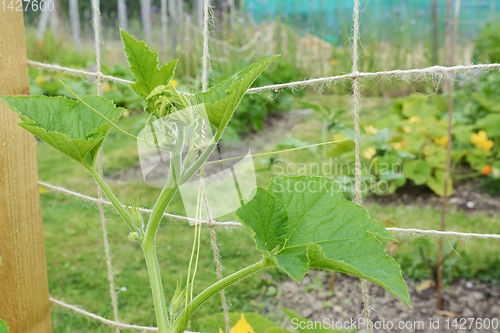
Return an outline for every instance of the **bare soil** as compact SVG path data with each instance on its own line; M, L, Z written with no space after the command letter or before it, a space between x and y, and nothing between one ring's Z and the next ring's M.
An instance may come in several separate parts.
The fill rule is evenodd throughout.
M491 196L483 192L478 189L475 181L471 180L454 182L454 186L453 195L448 198L448 207L459 210L465 211L470 214L481 213L485 213L494 216L500 215L500 196ZM403 187L399 188L394 194L387 196L372 196L365 199L365 203L377 203L383 205L396 204L422 206L430 206L442 208L442 198L433 193L430 189L425 186L413 186L409 183Z
M500 285L488 285L473 280L457 279L449 286L443 290L443 311L436 311L436 290L429 281L419 283L406 279L413 308L410 308L386 290L368 281L371 311L371 320L374 326L374 332L500 332L499 328L479 329L475 328L476 323L469 329L471 319L460 330L460 326L465 320L461 318L489 319L490 324L493 319L500 320ZM277 295L272 302L273 306L264 310L279 312L281 308L289 309L302 316L312 321L322 321L326 318L336 321L352 321L357 322L358 318L364 318L361 288L361 283L358 278L340 273L336 273L335 290L333 294L328 292L329 284L329 274L321 271L311 271L300 284L289 278L282 282L277 289ZM284 318L282 324L286 328L290 329L291 325L288 318ZM430 320L434 323L439 322L439 328L430 326ZM365 326L358 326L359 332L366 332ZM397 327L401 321L407 327L401 329ZM394 329L389 329L389 321L394 324ZM456 318L458 327L451 326ZM384 319L386 324L383 330ZM449 324L447 328L447 319Z

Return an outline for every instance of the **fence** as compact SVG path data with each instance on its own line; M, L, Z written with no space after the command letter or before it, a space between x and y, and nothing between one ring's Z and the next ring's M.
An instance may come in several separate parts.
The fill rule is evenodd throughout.
M0 107L0 118L2 125L0 152L0 226L0 253L3 257L2 278L5 282L0 284L0 292L4 298L0 304L0 316L8 322L12 333L51 332L49 301L88 317L116 327L117 332L122 328L155 332L156 328L124 324L119 322L109 249L107 240L103 206L111 204L104 200L100 189L97 198L86 196L70 190L38 181L36 175L36 159L34 141L26 132L16 125L17 118L3 103ZM114 320L103 318L63 302L48 297L48 292L43 243L38 184L98 204L101 218L114 316ZM457 24L460 2L456 0L454 39L451 32L451 0L447 0L447 31L448 41L447 66L436 66L427 68L366 73L359 72L359 61L360 5L359 0L354 0L353 15L353 66L350 74L328 77L248 89L248 93L257 93L265 90L296 89L307 86L325 86L337 81L350 80L353 86L353 115L355 127L356 203L361 204L361 194L360 140L359 117L362 101L360 80L364 78L391 77L407 80L420 80L429 76L452 83L457 73L477 69L489 70L500 69L500 64L479 64L467 66L453 66L453 49L456 44ZM21 12L0 12L0 27L3 34L0 50L3 60L0 64L0 94L19 95L28 95L27 66L35 66L81 76L96 77L97 93L101 94L101 80L110 80L125 84L131 82L103 75L100 67L99 4L97 0L93 0L93 10L97 67L95 72L82 71L50 64L43 64L27 60L24 45L24 31ZM387 230L406 235L422 234L440 237L442 243L445 237L471 237L500 239L500 234L485 234L465 233L445 230L446 209L446 193L443 202L442 230L431 230L387 228ZM203 90L207 90L209 62L208 44L209 0L204 0L203 51ZM208 220L201 222L210 227L215 264L220 268L215 239L214 226L241 226L239 222L216 222L207 214ZM370 311L369 300L365 281L363 281L364 315L369 319ZM451 138L451 106L449 112L447 179L449 174ZM165 217L182 220L190 220L186 217L164 213ZM222 297L226 321L226 331L229 331L226 306ZM103 173L100 160L99 172ZM145 213L152 213L148 210L141 209ZM218 271L219 280L222 274Z

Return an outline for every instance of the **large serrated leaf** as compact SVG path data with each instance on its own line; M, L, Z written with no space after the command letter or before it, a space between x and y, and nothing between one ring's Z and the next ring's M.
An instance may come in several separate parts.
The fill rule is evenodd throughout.
M31 97L20 96L16 97L0 96L12 110L16 111L23 122L18 124L61 152L80 163L92 166L95 161L96 155L104 139L112 126L101 117L96 114L81 102L70 100L64 97L30 96ZM125 110L117 107L110 100L97 96L90 95L83 98L86 103L98 111L110 121L116 122Z
M4 320L0 319L0 333L9 333L9 328Z
M310 268L330 269L354 275L371 281L385 288L409 305L411 304L399 265L387 255L379 239L396 240L380 223L370 218L363 208L343 198L339 187L333 180L323 177L304 177L274 177L268 190L258 189L253 199L239 209L237 214L254 238L258 249L274 260L279 267L297 281L301 281Z
M217 130L214 141L218 141L241 100L248 89L265 68L275 60L280 55L276 55L265 59L248 67L232 76L205 92L194 94L199 104L204 104L210 122Z
M161 85L167 85L174 76L178 60L173 60L159 67L158 53L151 50L145 42L136 40L135 38L123 30L121 30L121 35L124 46L124 50L126 54L130 66L129 69L136 79L136 81L129 86L144 100L153 90L155 88Z

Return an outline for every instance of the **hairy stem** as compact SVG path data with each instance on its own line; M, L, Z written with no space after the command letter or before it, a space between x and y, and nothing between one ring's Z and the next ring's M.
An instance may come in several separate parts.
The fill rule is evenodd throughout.
M155 242L156 233L160 222L163 215L167 207L178 190L178 186L174 182L172 173L171 171L167 182L155 204L151 215L147 224L145 234L144 243L149 242Z
M182 333L188 324L190 318L198 308L213 296L222 290L243 279L254 273L259 271L267 267L272 267L277 265L269 259L265 258L263 260L252 265L246 267L239 271L232 274L221 280L220 280L203 291L190 302L183 310L172 325L168 333Z
M155 204L151 215L148 222L142 243L145 258L147 265L151 288L152 289L153 299L158 328L159 333L166 333L170 325L168 318L165 296L164 295L161 274L157 258L156 249L156 236L159 225L164 212L178 189L174 179L173 165L171 165L169 176L164 188Z
M158 332L161 333L166 333L170 325L168 318L166 302L163 290L162 280L157 258L156 247L156 238L151 242L144 242L142 245L146 262L153 296L153 300L157 322Z

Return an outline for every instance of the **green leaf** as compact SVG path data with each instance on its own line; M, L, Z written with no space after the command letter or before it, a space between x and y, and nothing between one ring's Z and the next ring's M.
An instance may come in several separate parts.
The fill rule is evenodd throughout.
M381 145L388 142L391 136L391 130L387 128L383 128L383 129L377 132L374 136L374 141Z
M479 130L483 130L487 132L488 138L500 137L500 114L490 114L485 117L481 119L478 120L475 125L475 128ZM470 140L470 135L468 139Z
M472 92L472 96L476 101L479 104L484 107L487 111L492 112L500 112L500 104L498 100L498 99L486 96L485 95L484 93Z
M445 171L441 170L440 170L436 170L434 176L429 179L426 183L427 186L436 194L440 196L444 196ZM451 196L453 193L453 183L451 178L448 179L447 190L447 196Z
M232 76L205 92L194 94L199 104L204 104L210 122L217 130L215 137L215 143L219 140L223 132L241 100L250 86L266 67L276 59L280 55L276 55L265 59L248 67Z
M0 319L0 333L9 333L9 328L4 320Z
M393 236L379 223L368 216L367 212L361 207L344 199L336 182L328 178L300 176L302 177L274 177L267 191L260 188L249 202L240 208L237 213L243 224L252 235L259 250L272 259L283 270L296 281L301 281L310 268L328 269L355 275L373 282L385 288L409 305L410 303L405 282L402 277L399 265L385 253L384 248L379 239L396 240Z
M439 115L441 112L446 110L447 104L439 96L427 97L423 95L417 94L412 94L405 99L402 104L402 114L408 118L412 116L418 116L422 118L431 117Z
M466 160L470 165L473 169L480 171L482 170L483 166L489 165L488 158L488 153L486 153L482 150L478 149L472 149L466 156Z
M446 159L447 153L445 148L439 145L435 144L429 144L423 147L423 155L425 156L425 160L430 167L440 169L446 169Z
M121 35L124 46L124 50L127 56L127 59L130 65L129 69L136 79L136 81L129 86L144 100L153 90L155 88L161 85L167 85L174 76L178 60L173 60L159 67L158 53L150 50L149 46L145 42L136 40L135 38L123 30L121 30Z
M313 322L310 320L300 316L297 314L287 309L281 308L286 313L289 318L292 325L292 328L296 329L300 333L325 333L342 332L342 331L329 328L329 325L325 325L323 321L320 321L321 325L317 322Z
M28 97L20 96L16 97L0 96L0 99L4 100L12 110L16 111L23 122L18 124L64 154L82 164L93 166L98 151L112 126L101 117L90 110L82 103L62 97L32 96ZM90 95L83 98L85 102L98 111L110 121L116 122L125 110L117 107L110 101L98 96Z
M294 332L281 328L283 327L277 326L273 327L271 327L267 329L266 329L265 333L292 333Z
M470 140L471 135L475 133L473 130L473 126L471 125L457 125L459 126L455 126L452 128L453 134L453 139L458 142L464 145L468 145L471 143Z
M406 177L414 181L415 185L420 185L425 184L431 177L432 168L423 160L413 160L408 162L403 165L403 172Z

